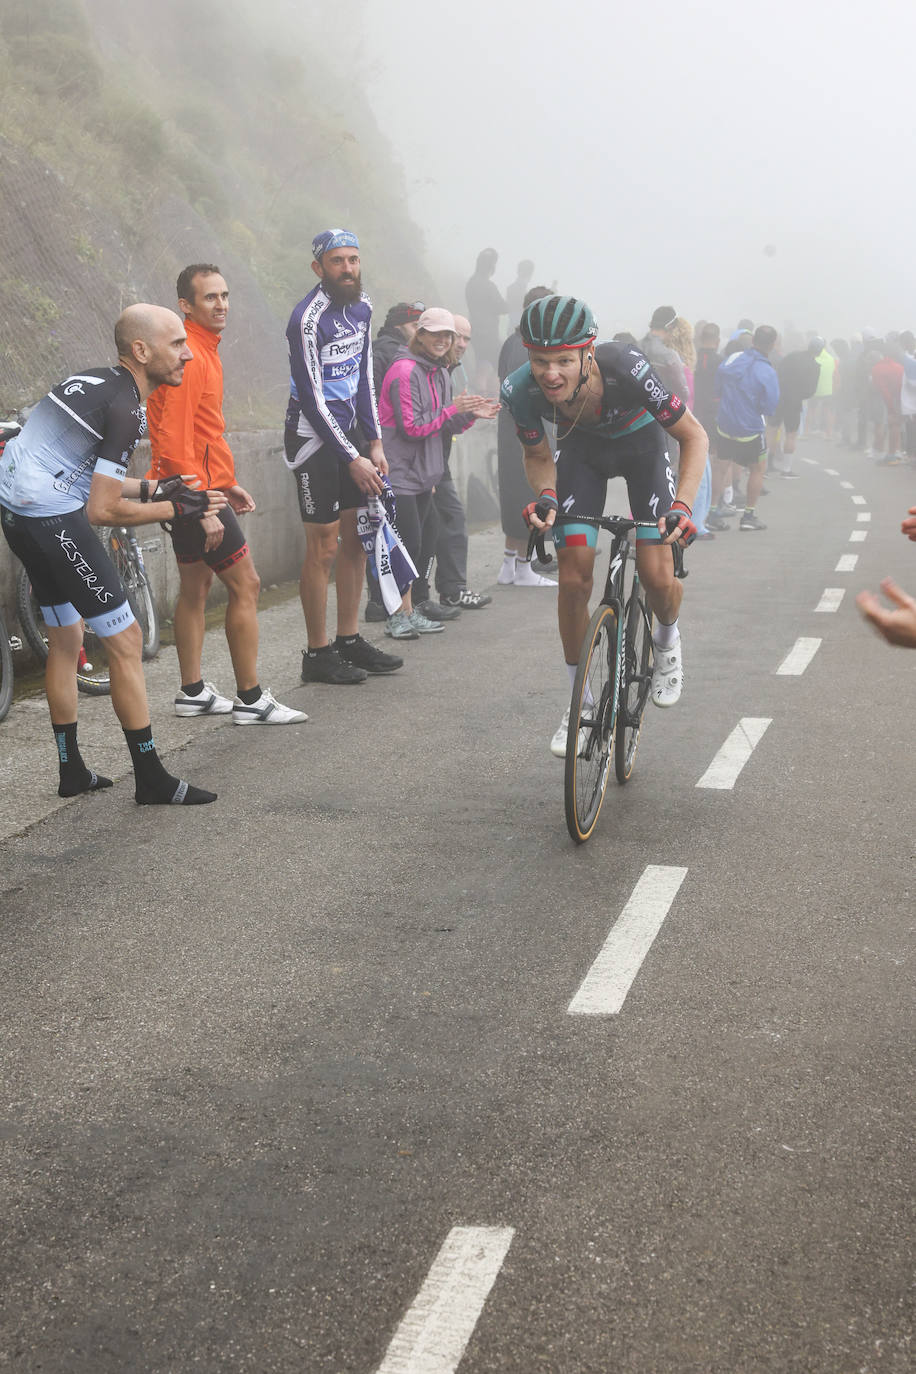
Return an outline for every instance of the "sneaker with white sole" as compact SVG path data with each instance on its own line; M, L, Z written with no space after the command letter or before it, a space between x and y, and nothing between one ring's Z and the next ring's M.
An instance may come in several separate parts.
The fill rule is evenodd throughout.
M419 634L412 624L406 612L399 609L388 617L385 629L385 634L395 639L414 640L419 638Z
M484 593L476 593L465 588L455 593L439 596L442 604L451 607L457 607L463 610L473 610L483 608L491 603L492 597Z
M650 694L653 702L657 707L665 708L675 705L681 696L683 684L681 642L679 638L676 643L663 649L654 643L654 664Z
M445 627L444 623L430 619L415 607L407 615L407 621L419 635L444 632Z
M269 689L265 688L259 698L250 705L245 704L237 697L231 705L233 723L238 725L257 724L277 725L303 723L309 719L306 713L284 706L276 701Z
M182 688L174 699L175 715L181 717L229 714L233 709L233 701L219 694L213 683L205 682L201 693L195 696L189 696Z

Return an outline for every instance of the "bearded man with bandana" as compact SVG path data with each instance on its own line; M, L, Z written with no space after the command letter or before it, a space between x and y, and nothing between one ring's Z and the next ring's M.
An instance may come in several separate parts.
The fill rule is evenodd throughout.
M358 636L358 614L366 557L357 526L357 511L371 497L381 495L388 468L382 446L373 382L370 332L371 300L362 290L359 245L356 235L345 229L328 229L313 239L311 268L319 282L293 310L287 329L290 359L291 389L285 428L285 457L295 479L300 512L306 530L306 550L299 587L309 640L302 659L302 681L339 685L363 683L369 674L389 673L403 666L403 659L382 652ZM327 628L327 597L331 572L336 560L337 638L331 644Z

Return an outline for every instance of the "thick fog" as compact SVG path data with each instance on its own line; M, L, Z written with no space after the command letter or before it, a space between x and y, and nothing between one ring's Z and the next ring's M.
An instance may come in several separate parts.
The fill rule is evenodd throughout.
M322 11L321 32L364 89L407 175L412 213L427 235L431 265L444 282L467 278L480 248L492 245L501 253L495 281L504 288L522 257L535 260L534 281L579 294L592 302L605 332L625 326L641 333L655 304L671 304L684 315L732 324L740 315L829 333L916 326L911 146L914 10L893 0L871 0L867 6L794 0L739 5L726 0L630 5L625 3L463 0L449 7L422 0L352 3Z

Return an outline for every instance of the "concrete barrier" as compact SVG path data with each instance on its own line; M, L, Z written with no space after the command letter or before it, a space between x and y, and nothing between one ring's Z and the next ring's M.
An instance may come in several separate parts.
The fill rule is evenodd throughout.
M290 472L283 459L283 431L234 432L227 436L236 461L238 480L255 498L257 509L242 521L264 587L298 579L306 543ZM468 511L469 524L483 525L498 520L498 501L495 421L480 421L452 445L451 472ZM168 619L178 590L177 569L168 536L155 525L138 528L150 577L163 616ZM16 632L15 582L19 566L0 535L0 602L10 633ZM130 474L140 476L149 466L149 447L140 444L132 461ZM222 597L222 587L217 578L212 596L214 603Z

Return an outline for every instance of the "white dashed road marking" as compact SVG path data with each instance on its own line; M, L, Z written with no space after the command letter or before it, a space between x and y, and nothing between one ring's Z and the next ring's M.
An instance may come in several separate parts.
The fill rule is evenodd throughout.
M814 609L816 613L833 613L837 611L842 601L845 594L845 590L841 588L826 588L823 593L819 602Z
M802 675L815 655L822 642L821 638L799 638L789 653L777 669L777 675Z
M824 471L829 475L837 477L839 475L838 471L831 468L825 468Z
M452 1374L457 1369L489 1293L502 1265L514 1234L513 1228L485 1227L454 1227L447 1236L420 1291L395 1332L377 1374Z
M649 865L644 871L597 957L568 1007L569 1015L615 1015L620 1011L630 988L661 927L688 870L684 867Z
M851 496L851 500L855 505L863 506L867 504L867 501L865 497L859 494Z
M850 482L846 481L841 481L840 484L841 488L848 490L852 490L854 485Z
M771 718L742 718L716 755L708 768L695 786L721 790L731 789L771 722Z
M851 572L855 570L858 559L858 554L847 554L840 557L835 569L836 572Z
M871 512L859 512L857 515L857 522L871 522Z
M863 542L866 540L868 531L863 530L853 530L850 536L849 542Z
M806 457L801 460L810 465L819 466L819 463L815 460Z

